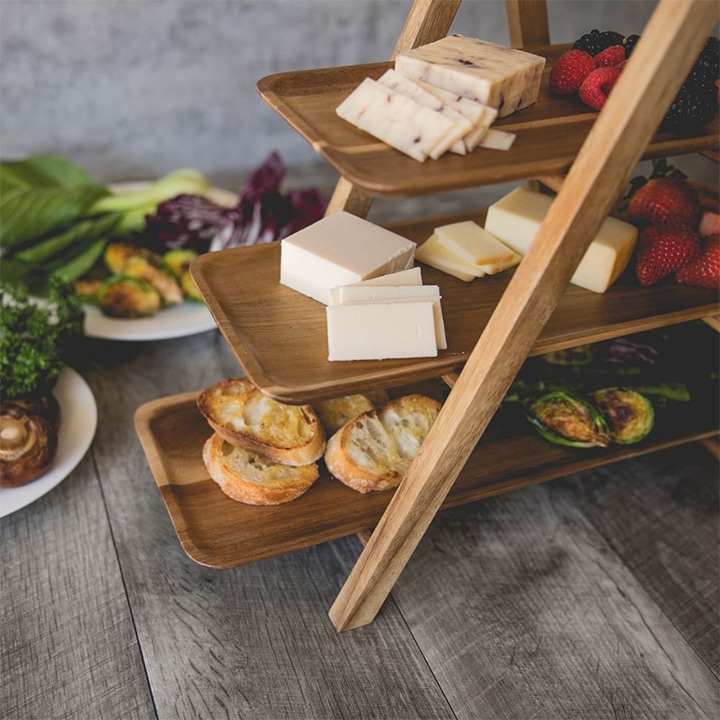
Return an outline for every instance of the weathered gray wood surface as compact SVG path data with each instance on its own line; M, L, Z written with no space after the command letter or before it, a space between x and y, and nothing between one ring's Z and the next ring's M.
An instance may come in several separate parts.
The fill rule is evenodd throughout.
M199 388L238 372L235 360L216 331L185 339L152 343L89 342L85 373L99 404L99 425L92 451L76 470L48 496L0 522L3 555L0 582L0 716L13 719L76 718L344 718L577 719L624 718L681 720L718 717L718 463L701 446L691 446L568 478L439 514L376 621L368 627L337 635L326 613L357 556L360 542L351 538L228 571L205 569L184 556L133 430L132 417L137 406L153 398Z

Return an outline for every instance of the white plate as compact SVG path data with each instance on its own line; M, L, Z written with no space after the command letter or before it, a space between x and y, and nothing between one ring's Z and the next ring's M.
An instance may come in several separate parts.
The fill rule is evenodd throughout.
M48 471L38 479L20 487L8 489L0 487L0 517L6 516L30 504L50 491L69 475L85 455L94 437L97 424L97 408L93 394L84 379L73 369L66 367L61 372L53 392L60 406L60 424L56 456Z
M106 316L95 306L85 306L85 316L84 331L87 336L95 338L126 341L146 341L167 339L187 336L203 332L215 328L216 324L206 306L201 303L185 302L180 305L160 310L157 314L149 317L136 319L114 318Z

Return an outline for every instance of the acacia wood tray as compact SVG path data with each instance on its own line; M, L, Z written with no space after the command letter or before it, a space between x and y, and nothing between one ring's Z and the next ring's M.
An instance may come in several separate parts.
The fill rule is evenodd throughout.
M437 358L346 362L328 362L325 306L284 286L279 284L280 247L279 242L200 255L191 265L191 273L219 327L245 373L256 386L271 397L287 403L303 403L321 397L339 396L371 387L393 387L456 371L464 364L513 274L512 270L466 283L432 268L422 265L424 284L439 284L449 349L440 351ZM629 272L602 295L570 285L532 350L533 355L717 314L719 308L717 292L670 283L642 289ZM473 219L484 225L484 212L474 212L388 225L391 229L416 242L424 242L435 226L460 219Z
M377 78L393 64L388 62L295 71L266 76L257 83L258 92L271 107L347 180L373 196L400 197L424 195L568 172L598 113L576 100L551 96L548 87L549 73L557 58L572 46L567 44L527 49L547 58L539 96L535 104L496 122L494 127L517 134L514 145L508 152L479 148L464 157L447 153L438 160L419 163L339 118L334 110L365 77ZM658 133L645 151L643 158L665 157L717 149L720 125L717 118L699 133L683 136L673 133Z

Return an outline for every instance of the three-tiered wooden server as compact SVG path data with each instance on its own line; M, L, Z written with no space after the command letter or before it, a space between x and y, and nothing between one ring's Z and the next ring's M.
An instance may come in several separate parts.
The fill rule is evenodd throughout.
M226 498L208 477L200 457L209 428L194 406L195 393L152 401L138 410L137 426L157 482L183 547L196 561L216 568L230 567L360 532L367 544L329 612L338 631L371 623L438 510L684 442L713 438L718 434L717 403L713 398L674 425L659 428L643 443L586 453L556 446L526 435L488 436L485 431L527 357L669 325L704 319L717 328L718 292L674 284L646 288L621 280L601 295L568 284L577 266L640 159L694 153L718 157L718 119L698 133L682 136L656 130L718 18L718 4L704 0L661 0L601 113L549 95L547 77L552 64L569 46L550 46L545 0L506 0L512 44L548 58L539 98L532 106L495 124L518 137L509 152L479 149L463 157L449 154L421 165L339 119L334 109L366 77L378 78L392 62L292 72L266 77L258 83L259 94L341 174L327 213L345 210L365 217L374 197L409 197L525 179L539 180L558 192L531 248L516 270L468 284L428 267L423 270L427 282L440 285L449 346L434 358L330 363L327 359L325 307L279 284L280 247L277 242L198 258L193 271L208 305L246 375L265 394L292 405L379 387L395 388L442 377L451 388L439 416L397 491L360 495L324 474L306 495L284 506L247 507ZM415 0L394 55L446 36L461 0ZM395 232L422 243L437 225L464 218L482 221L485 214L480 210L459 216L430 218L391 226Z

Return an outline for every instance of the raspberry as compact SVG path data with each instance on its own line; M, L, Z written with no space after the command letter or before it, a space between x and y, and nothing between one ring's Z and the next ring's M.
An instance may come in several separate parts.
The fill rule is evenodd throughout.
M626 53L625 48L621 45L614 45L604 50L595 56L595 62L598 67L614 67L626 60Z
M564 96L574 94L578 89L583 81L595 67L595 61L593 57L581 50L570 50L560 57L551 70L549 81L549 86L552 93L557 96Z
M602 109L612 88L616 82L620 75L620 71L615 68L605 67L600 67L592 71L585 79L580 86L579 91L579 96L582 102L596 110Z

